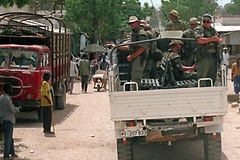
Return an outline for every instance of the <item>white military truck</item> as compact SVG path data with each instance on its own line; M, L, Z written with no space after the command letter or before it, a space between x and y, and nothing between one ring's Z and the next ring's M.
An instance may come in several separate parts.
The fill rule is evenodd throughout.
M224 68L222 71L222 75L217 86L212 84L212 87L200 87L200 81L204 81L207 80L212 82L211 79L201 79L198 81L191 80L185 81L175 81L173 85L170 86L165 84L169 79L157 79L159 80L147 79L141 81L150 86L150 90L142 90L132 91L130 85L138 85L133 82L129 82L130 66L126 59L128 53L114 49L110 57L112 59L111 63L112 65L109 71L109 89L111 113L111 119L114 123L115 129L115 135L117 142L117 148L118 160L133 160L132 139L136 137L147 142L168 142L169 145L173 141L190 138L195 139L201 138L204 142L204 152L206 160L221 160L221 133L223 130L223 118L227 111L227 91ZM163 74L167 71L166 67L168 60L165 60L165 70ZM160 40L165 38L159 38L153 40ZM143 42L151 41L152 40L147 40ZM121 44L125 46L129 44Z

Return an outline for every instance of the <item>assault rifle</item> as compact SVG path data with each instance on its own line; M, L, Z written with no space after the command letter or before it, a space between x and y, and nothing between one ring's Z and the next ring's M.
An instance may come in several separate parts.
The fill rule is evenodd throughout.
M166 20L169 22L170 20L164 10L162 10L162 11L164 15Z

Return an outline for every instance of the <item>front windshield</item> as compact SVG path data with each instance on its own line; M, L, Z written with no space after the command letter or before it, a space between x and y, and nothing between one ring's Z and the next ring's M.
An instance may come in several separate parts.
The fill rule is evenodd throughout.
M23 49L21 48L15 49L17 48L0 48L0 62L1 66L0 68L5 68L18 69L22 69L33 70L37 69L37 61L38 63L37 51Z

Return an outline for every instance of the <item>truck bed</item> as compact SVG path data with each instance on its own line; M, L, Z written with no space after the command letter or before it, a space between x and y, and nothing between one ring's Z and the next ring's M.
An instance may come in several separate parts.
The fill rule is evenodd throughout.
M184 117L200 117L198 116L225 115L227 112L227 100L226 87L219 87L186 88L170 89L151 90L137 91L110 92L111 120L116 121L128 120L153 119L175 118Z

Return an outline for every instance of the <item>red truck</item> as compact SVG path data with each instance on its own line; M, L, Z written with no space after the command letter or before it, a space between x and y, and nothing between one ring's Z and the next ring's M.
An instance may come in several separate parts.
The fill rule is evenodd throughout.
M64 21L53 17L43 15L19 12L11 12L9 13L0 14L0 81L2 85L6 82L11 82L13 85L13 92L11 95L14 105L23 107L23 111L32 111L36 110L38 114L38 119L41 120L42 116L41 117L42 111L40 105L40 90L42 79L44 72L48 71L52 71L51 88L55 109L64 109L66 102L66 94L69 71L70 53L71 55L70 44L71 34L66 28Z

